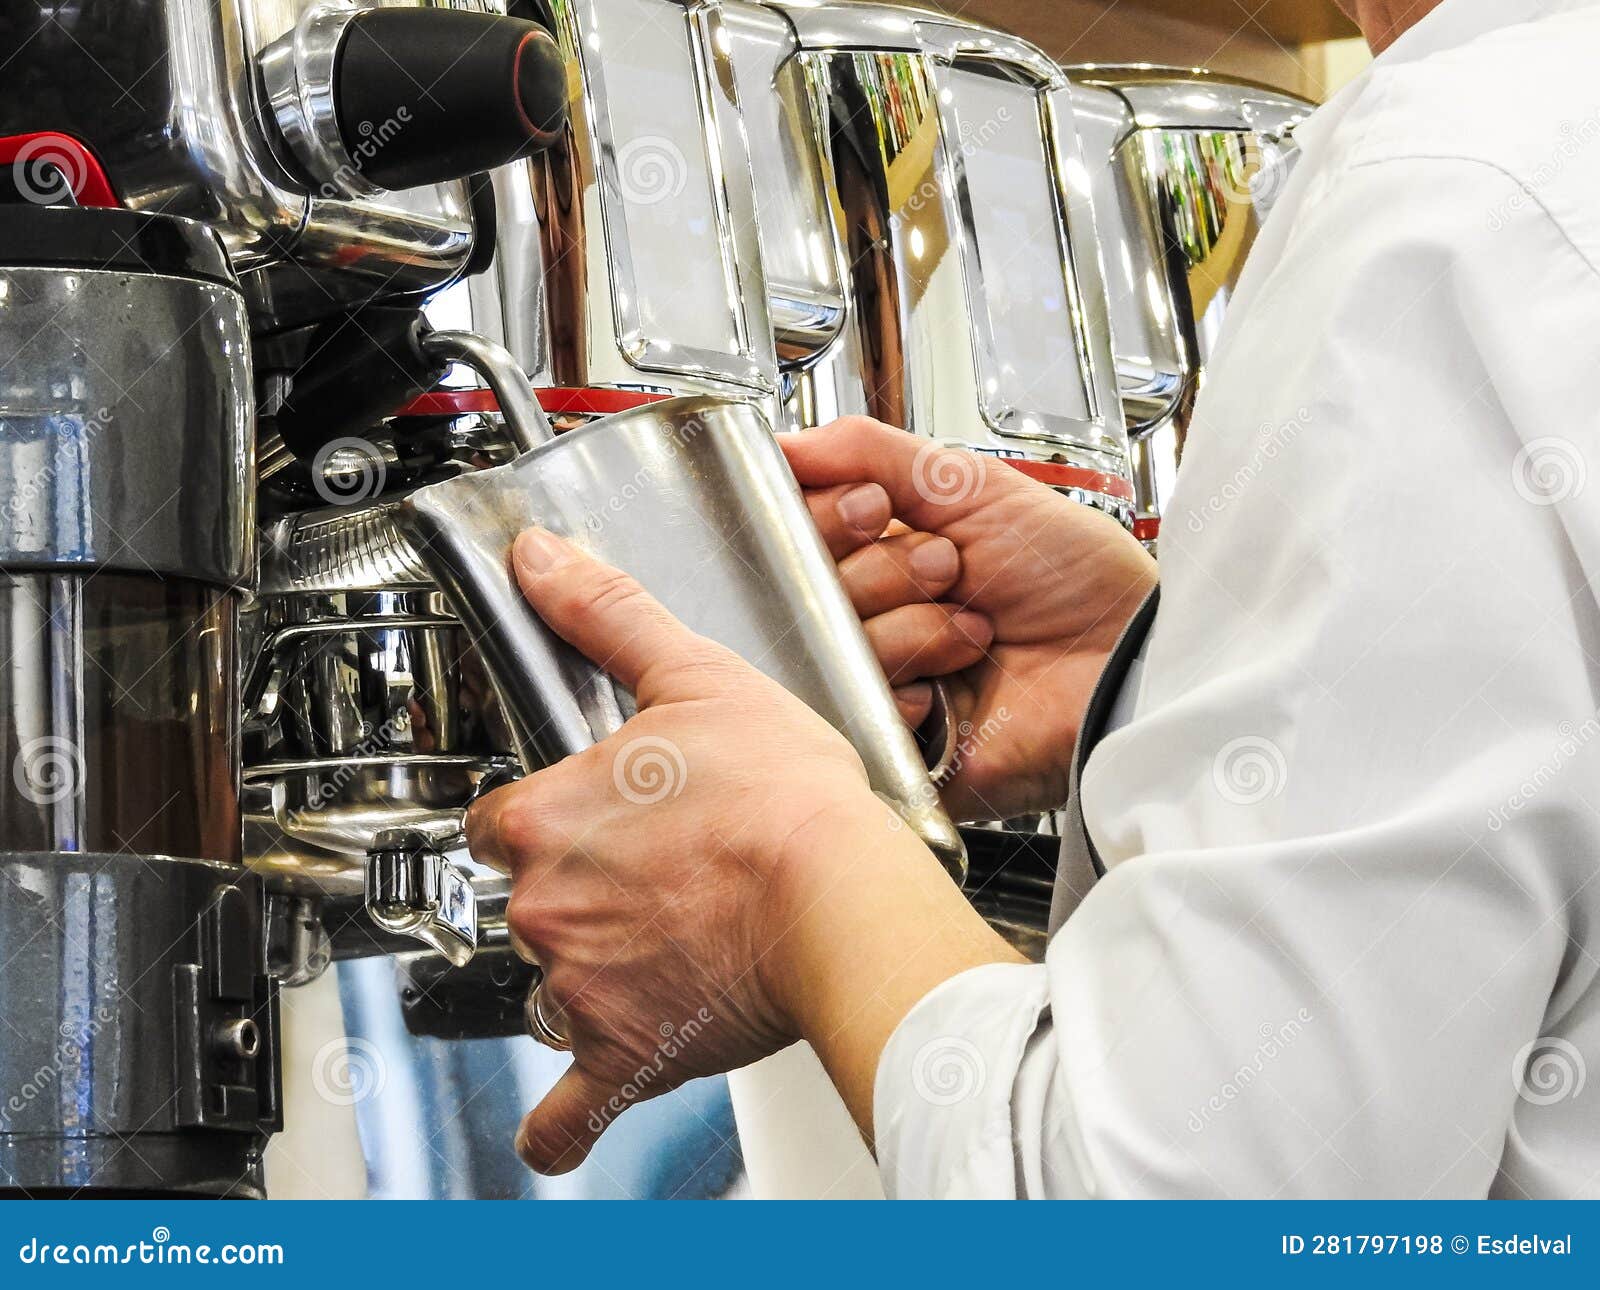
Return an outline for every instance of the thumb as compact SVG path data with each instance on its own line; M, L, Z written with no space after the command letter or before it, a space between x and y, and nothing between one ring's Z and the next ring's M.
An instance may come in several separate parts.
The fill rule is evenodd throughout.
M581 1164L611 1121L625 1108L614 1084L599 1080L575 1064L569 1068L539 1104L522 1120L514 1143L518 1155L529 1168L543 1175L565 1174Z
M640 707L700 696L706 690L702 669L709 660L727 655L724 649L689 630L629 575L596 559L568 541L537 527L521 533L512 550L512 564L523 594L548 626L634 693Z

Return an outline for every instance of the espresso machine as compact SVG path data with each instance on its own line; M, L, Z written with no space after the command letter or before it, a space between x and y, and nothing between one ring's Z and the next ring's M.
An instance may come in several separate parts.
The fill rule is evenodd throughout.
M1117 378L1128 425L1137 494L1136 533L1153 546L1159 531L1163 497L1170 495L1196 395L1242 267L1266 216L1291 175L1297 156L1292 133L1314 105L1280 91L1198 70L1140 66L1069 67L1070 89L1058 92L1075 109L1104 253Z
M383 960L408 1033L441 1041L523 1034L531 972L508 946L504 882L463 853L460 821L474 797L613 728L627 714L627 695L573 686L579 721L561 725L563 661L518 677L515 665L551 652L535 621L501 641L516 609L479 560L536 495L541 520L611 525L594 542L621 562L656 558L651 535L711 509L675 507L674 489L717 488L720 521L743 534L743 506L788 535L772 574L725 571L753 613L785 614L784 596L826 612L786 658L793 677L848 676L876 723L854 735L876 779L958 878L964 853L841 599L799 594L830 575L764 434L862 411L988 455L1133 523L1127 424L1148 423L1124 346L1114 361L1090 178L1104 171L1095 102L1134 103L1134 87L1078 84L1016 38L942 15L872 4L768 5L742 0L300 0L0 0L0 42L31 51L0 89L0 569L9 624L0 743L0 1023L0 1190L33 1194L262 1196L262 1148L284 1119L282 987L313 983L335 960ZM1038 943L1048 896L1047 841L1029 867L984 860L985 830L965 830L974 902L996 923ZM831 1136L852 1149L864 1188L876 1178L830 1088L825 1098L782 1102L813 1161ZM616 521L605 508L648 462L654 494ZM740 1119L752 1172L767 1143L745 1095ZM673 447L691 425L707 461ZM1223 146L1195 124L1195 148Z
M9 0L0 7L0 40L30 50L0 91L0 154L10 174L0 207L0 465L4 473L3 572L11 647L5 671L0 1009L11 1037L0 1048L9 1100L0 1123L0 1188L19 1194L260 1196L264 1140L282 1124L278 986L314 977L332 952L324 909L349 864L316 870L331 836L349 838L371 765L336 740L350 735L339 649L305 644L330 638L327 618L281 600L302 586L360 618L323 579L330 557L284 517L341 500L336 488L366 471L405 472L473 445L355 438L416 380L429 384L456 359L494 363L499 352L434 338L417 316L425 298L485 266L495 219L489 173L551 142L565 119L565 66L544 29L479 4L380 6L235 0L119 0L66 7ZM424 694L454 706L393 728L436 758L404 768L423 788L397 796L427 804L471 778L496 740L493 715L461 672L452 619L396 569L379 569L395 589L353 593L420 627L412 640L383 636L389 662L420 646ZM450 869L417 864L416 834L399 814L371 878L354 883L392 929L456 952L472 911ZM242 774L247 746L268 760L305 751L273 740L283 729L344 759L351 779L330 795L307 856L260 841L262 778ZM415 343L418 368L408 376L356 382L350 356ZM267 776L268 820L294 814L291 773ZM328 715L294 688L320 682L333 732L273 715ZM288 682L273 662L298 648L315 656ZM298 782L326 792L316 766Z

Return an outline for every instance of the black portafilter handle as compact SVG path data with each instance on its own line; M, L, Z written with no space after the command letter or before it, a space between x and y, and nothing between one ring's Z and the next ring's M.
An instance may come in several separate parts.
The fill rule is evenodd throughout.
M419 310L401 307L370 307L320 325L311 335L302 364L296 369L275 418L276 428L286 447L304 462L314 462L318 451L336 440L361 436L439 383L449 368L449 360L428 355L422 342L431 329Z
M378 8L358 13L350 22L339 48L333 79L335 109L340 136L350 157L361 157L361 174L380 188L401 189L445 182L503 165L551 145L568 120L566 65L553 38L537 23L498 15L451 9Z

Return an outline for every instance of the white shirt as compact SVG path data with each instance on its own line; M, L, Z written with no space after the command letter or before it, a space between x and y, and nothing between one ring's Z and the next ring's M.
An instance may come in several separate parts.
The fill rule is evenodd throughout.
M1301 128L1303 159L1255 249L1204 394L1162 535L1162 596L1131 722L1099 745L1083 778L1084 817L1109 872L1052 940L1044 967L985 967L950 980L919 1004L891 1037L876 1078L877 1149L889 1194L905 1196L1595 1196L1600 1186L1600 610L1592 582L1600 570L1600 4L1544 0L1447 0Z

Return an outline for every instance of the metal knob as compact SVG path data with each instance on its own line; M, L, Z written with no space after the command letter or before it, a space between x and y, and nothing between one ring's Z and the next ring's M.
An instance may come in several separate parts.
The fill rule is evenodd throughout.
M341 0L326 0L307 9L294 29L263 50L259 64L273 119L295 166L329 198L362 198L379 192L452 181L495 168L554 143L566 120L566 74L559 48L539 24L507 16L445 8L358 7Z

